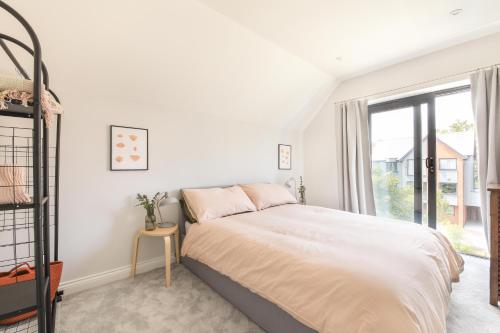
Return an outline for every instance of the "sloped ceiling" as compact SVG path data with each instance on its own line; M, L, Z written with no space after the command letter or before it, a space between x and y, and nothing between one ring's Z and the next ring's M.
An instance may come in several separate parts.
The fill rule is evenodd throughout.
M500 31L500 0L492 0L348 0L199 0L271 41L340 79L344 79L457 44L495 32ZM463 9L462 14L454 16L449 12L459 8Z
M119 101L135 104L146 116L148 106L168 111L205 113L238 120L275 126L300 128L302 120L316 111L339 81L381 67L500 30L500 0L419 0L375 0L150 0L143 2L134 0L82 1L49 0L45 1L7 0L35 27L42 43L45 60L50 70L52 85L66 103L77 103L83 98L97 103ZM28 41L16 22L0 11L0 31ZM0 51L0 71L13 73L12 65ZM448 13L455 8L464 8L462 15L453 16ZM22 57L23 63L29 62L29 57Z
M334 82L333 77L221 14L194 0L151 0L143 2L132 0L100 1L96 0L80 1L53 0L47 1L6 1L22 14L34 27L42 43L44 58L51 75L51 85L66 103L77 103L83 99L97 103L104 101L111 106L116 101L131 103L147 116L148 106L170 111L207 113L242 121L284 126L292 122L322 101ZM0 10L0 31L29 41L16 22ZM4 54L0 51L0 71L14 73L13 67ZM29 57L21 57L24 64L29 62Z

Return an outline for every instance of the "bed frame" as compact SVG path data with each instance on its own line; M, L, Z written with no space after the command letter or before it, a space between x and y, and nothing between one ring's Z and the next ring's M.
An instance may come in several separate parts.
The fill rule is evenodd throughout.
M228 277L214 270L208 266L184 255L181 259L181 263L209 286L263 329L267 332L274 333L314 333L316 331L298 321L285 311L273 303L254 293ZM186 233L186 218L183 218L179 225L181 233L181 243Z

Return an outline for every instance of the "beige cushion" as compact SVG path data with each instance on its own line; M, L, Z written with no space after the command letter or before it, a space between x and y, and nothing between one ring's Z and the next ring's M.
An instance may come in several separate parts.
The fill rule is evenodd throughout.
M240 187L236 186L226 188L192 189L184 189L182 192L187 205L194 218L200 223L225 216L256 210L256 208Z
M23 203L29 202L31 200L29 196L26 192L26 184L27 180L25 178L25 167L13 166L0 166L0 204Z
M277 184L272 184L259 183L253 184L240 185L241 187L252 201L258 210L261 210L269 207L281 205L286 204L297 203L296 199L286 188L282 186Z

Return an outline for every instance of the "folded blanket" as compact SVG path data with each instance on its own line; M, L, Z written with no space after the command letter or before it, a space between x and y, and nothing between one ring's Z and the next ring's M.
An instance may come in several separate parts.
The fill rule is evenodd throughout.
M17 100L21 101L22 105L27 107L33 100L33 82L31 81L15 77L1 76L0 79L0 110L6 110L7 106L6 102ZM49 93L42 84L41 105L43 114L47 127L51 126L53 122L53 114L62 114L63 110L61 105L57 102L50 92Z
M6 76L2 75L1 77L0 75L0 91L7 90L17 90L29 93L33 93L33 82L30 80L26 80L22 78L10 76ZM42 85L42 90L46 90L43 84Z

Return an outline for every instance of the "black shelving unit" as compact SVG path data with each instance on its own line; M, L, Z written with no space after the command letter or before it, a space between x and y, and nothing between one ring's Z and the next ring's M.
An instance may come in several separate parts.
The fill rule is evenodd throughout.
M0 167L23 168L23 183L11 186L14 197L13 203L0 203L0 272L7 271L21 263L28 263L35 267L35 279L27 281L19 279L13 284L0 286L0 320L35 310L36 316L8 326L0 325L0 332L53 332L55 327L56 302L63 295L58 292L55 299L51 301L50 270L50 262L58 259L59 205L59 166L61 117L58 113L55 118L55 138L51 134L43 116L41 105L42 92L44 88L51 93L55 100L59 102L58 97L49 89L49 78L47 68L42 60L41 48L37 35L27 21L16 11L4 2L0 0L0 8L16 19L23 27L29 36L32 47L8 35L0 33L0 46L23 77L33 82L33 98L28 106L21 105L20 101L12 100L8 102L6 110L0 110ZM31 78L18 61L9 47L11 44L24 50L33 56L33 74ZM15 197L16 187L20 187L32 199L27 202L17 203Z

